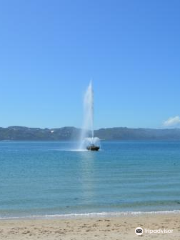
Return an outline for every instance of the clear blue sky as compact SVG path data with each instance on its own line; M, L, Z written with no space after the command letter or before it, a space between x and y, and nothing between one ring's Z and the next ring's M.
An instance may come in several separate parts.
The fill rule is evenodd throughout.
M19 0L1 0L0 5L0 126L5 127L13 125L19 125L33 127L52 127L73 126L80 127L82 122L82 104L83 94L91 79L93 79L95 98L95 128L120 126L135 127L152 127L157 128L162 126L162 122L171 117L176 117L177 122L180 114L180 0L174 0L90 0L33 0L29 1Z

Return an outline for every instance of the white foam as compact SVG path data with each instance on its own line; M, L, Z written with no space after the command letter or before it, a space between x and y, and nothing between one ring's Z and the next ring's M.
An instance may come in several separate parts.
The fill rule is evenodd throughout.
M85 152L89 150L86 149L54 149L52 150L58 151L71 152Z
M149 211L144 212L142 211L134 212L130 211L124 212L102 212L82 213L78 213L62 214L58 214L50 215L52 214L42 215L36 215L11 217L1 217L0 215L0 220L21 219L60 219L67 218L65 219L78 218L88 218L109 217L128 216L142 215L146 214L150 215L159 214L180 214L180 210L174 210L170 211L153 211L147 212Z

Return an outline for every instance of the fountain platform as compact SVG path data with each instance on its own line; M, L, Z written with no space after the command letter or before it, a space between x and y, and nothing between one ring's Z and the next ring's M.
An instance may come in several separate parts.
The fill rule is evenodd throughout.
M93 144L89 146L87 146L87 150L92 151L97 151L101 148L98 146L96 146Z

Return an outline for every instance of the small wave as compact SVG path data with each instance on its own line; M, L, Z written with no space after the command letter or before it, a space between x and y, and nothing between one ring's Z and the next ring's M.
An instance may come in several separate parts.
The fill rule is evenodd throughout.
M87 152L89 150L85 149L72 149L68 151L75 152Z
M55 151L59 151L72 152L88 152L88 150L86 149L52 149Z
M78 213L62 214L58 214L50 215L52 214L46 215L36 215L11 217L0 217L0 220L21 219L61 219L66 218L64 219L79 218L85 218L104 217L110 217L127 216L142 215L146 214L150 215L159 214L180 214L180 210L174 210L170 211L153 211L145 212L141 211L135 212L131 211L123 212L102 212L82 213Z
M86 149L75 149L77 148L73 149L74 148L70 149L50 149L50 151L54 150L52 151L58 151L71 152L91 152L93 151L89 151ZM99 148L99 152L104 150L100 149Z

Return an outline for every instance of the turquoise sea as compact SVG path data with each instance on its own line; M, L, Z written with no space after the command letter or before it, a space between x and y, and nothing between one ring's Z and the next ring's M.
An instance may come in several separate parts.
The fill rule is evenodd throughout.
M0 142L0 218L29 217L74 216L77 214L98 214L136 212L167 211L180 210L180 142L140 141L107 142L103 141L101 145L102 149L98 152L78 151L74 142Z

